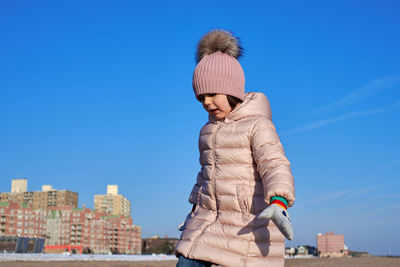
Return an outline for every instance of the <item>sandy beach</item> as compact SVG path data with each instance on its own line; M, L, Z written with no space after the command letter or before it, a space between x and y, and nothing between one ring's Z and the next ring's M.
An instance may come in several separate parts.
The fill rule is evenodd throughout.
M79 261L75 262L67 261L62 262L52 261L34 261L36 262L28 261L0 261L0 267L143 267L147 266L164 267L175 267L177 260L173 260L171 261L97 261ZM300 259L289 259L285 261L285 266L290 267L315 267L319 266L330 267L378 267L400 266L400 258L369 257L360 258L322 258Z

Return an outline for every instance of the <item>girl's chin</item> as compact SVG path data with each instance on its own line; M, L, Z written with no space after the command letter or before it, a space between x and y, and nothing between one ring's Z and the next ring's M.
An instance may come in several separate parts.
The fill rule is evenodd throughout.
M225 119L223 118L227 117L220 114L215 114L217 115L212 115L215 119L220 120Z
M224 119L226 116L223 112L218 111L216 112L209 112L209 116L210 115L215 118L215 119L220 120Z

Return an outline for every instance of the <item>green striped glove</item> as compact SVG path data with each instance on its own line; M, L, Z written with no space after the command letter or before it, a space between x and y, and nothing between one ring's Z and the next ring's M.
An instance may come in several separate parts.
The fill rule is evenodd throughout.
M259 214L257 218L264 219L268 219L272 220L284 236L289 240L293 240L293 231L291 222L290 217L287 211L287 202L285 198L277 196L273 196L270 201L270 205Z

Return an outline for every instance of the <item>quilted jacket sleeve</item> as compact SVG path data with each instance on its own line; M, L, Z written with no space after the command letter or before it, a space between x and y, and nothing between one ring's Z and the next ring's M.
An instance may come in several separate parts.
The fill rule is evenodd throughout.
M203 181L203 178L202 171L200 171L197 176L197 180L193 188L189 197L189 202L193 204L198 204L198 198L199 190Z
M294 181L290 168L290 163L286 157L281 143L276 131L275 127L270 119L266 118L259 118L256 122L252 130L251 137L252 152L257 166L257 170L262 180L264 192L264 198L267 204L269 204L270 198L274 196L279 196L283 197L288 201L288 205L292 206L295 200Z

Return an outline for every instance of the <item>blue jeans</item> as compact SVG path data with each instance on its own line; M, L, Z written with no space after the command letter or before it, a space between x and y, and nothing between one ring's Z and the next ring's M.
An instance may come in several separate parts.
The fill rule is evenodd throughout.
M212 264L213 263L199 260L189 259L181 255L179 256L179 260L176 266L177 267L210 267Z

